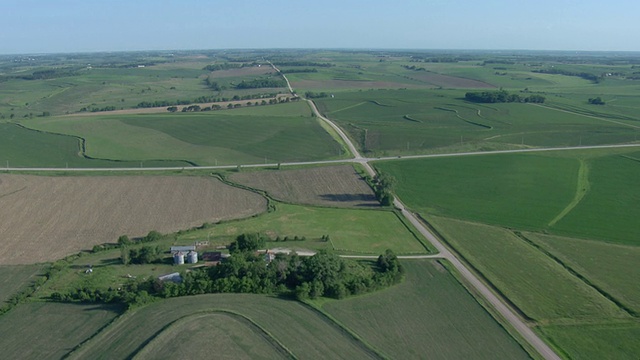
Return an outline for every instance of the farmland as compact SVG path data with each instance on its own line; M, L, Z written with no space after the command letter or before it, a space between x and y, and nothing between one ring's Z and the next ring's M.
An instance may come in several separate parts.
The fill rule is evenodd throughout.
M3 356L9 358L58 359L64 356L79 344L85 341L115 318L122 309L97 305L84 305L34 302L22 305L0 317L0 330L3 335L0 339L0 345L3 350Z
M303 169L260 172L244 172L231 175L230 180L246 186L263 190L276 199L292 203L330 206L367 207L378 207L379 203L371 189L352 166L344 165Z
M142 236L152 230L167 232L198 226L203 223L250 216L266 210L266 200L257 194L227 186L212 178L184 177L44 177L13 175L1 175L2 193L0 211L0 230L5 236L0 246L1 264L21 264L52 261L83 249L90 249L93 245L115 241L119 235Z
M35 129L54 133L71 135L85 139L86 155L95 158L139 162L158 160L180 162L201 165L232 165L269 162L304 161L340 157L342 151L340 145L332 140L315 119L309 116L310 110L305 103L272 105L281 109L267 111L271 116L262 115L260 108L247 109L243 111L227 110L194 114L190 113L170 114L82 116L49 118L25 121L26 125ZM30 164L15 164L25 166Z
M124 358L136 355L141 345L151 341L149 350L143 350L142 354L153 349L155 337L163 337L163 331L172 331L164 327L177 320L191 315L211 313L225 313L238 314L249 319L255 325L240 330L245 333L252 328L259 327L300 359L324 357L352 359L375 358L375 354L363 344L348 336L345 332L319 313L300 303L265 296L245 294L214 294L170 299L133 311L120 318L71 355L70 359L89 358ZM273 350L266 355L274 354Z
M10 266L2 265L0 268L0 305L20 290L32 282L37 275L41 272L43 266L37 265L16 265Z
M513 359L528 358L527 354L490 316L437 261L403 261L407 269L407 278L402 284L390 289L348 300L326 302L322 308L368 342L372 344L387 356L405 359L420 358L441 359L464 358L486 359L505 358Z

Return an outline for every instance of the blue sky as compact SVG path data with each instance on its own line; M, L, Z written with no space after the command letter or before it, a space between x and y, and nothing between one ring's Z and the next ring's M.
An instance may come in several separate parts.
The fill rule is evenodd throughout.
M0 0L0 54L102 51L252 48L329 48L494 49L640 51L640 0L612 0L607 2L590 0L546 0L524 1L486 0L340 0L303 1L275 0L268 1L248 0L107 0Z

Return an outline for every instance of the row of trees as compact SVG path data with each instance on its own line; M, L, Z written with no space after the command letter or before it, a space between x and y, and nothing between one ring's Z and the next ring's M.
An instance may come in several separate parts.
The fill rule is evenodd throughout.
M235 95L232 97L206 96L202 96L194 99L163 100L157 100L152 102L148 101L141 102L135 107L139 108L166 107L181 105L187 105L197 103L202 103L223 102L243 100L251 100L267 98L272 98L278 95L276 93L264 93L260 94L255 94Z
M226 63L212 64L208 65L203 68L203 70L210 71L215 71L224 70L235 69L252 66L256 66L258 64L254 62L250 63L238 63L224 62Z
M538 73L555 74L578 77L597 83L601 82L604 76L601 76L585 72L575 72L562 69L552 68L550 69L531 70L533 72Z
M523 97L518 94L511 94L504 90L500 90L498 91L468 92L465 95L465 99L472 102L485 103L498 103L515 102L538 103L543 103L546 99L544 96L536 94L531 95L527 97Z
M288 85L284 79L274 78L266 78L264 79L256 79L248 81L243 80L235 86L237 90L238 89L245 89L266 88L274 88L285 87Z
M330 63L325 63L306 61L275 61L274 63L278 66L290 66L295 67L293 66L302 67L331 67L334 65Z

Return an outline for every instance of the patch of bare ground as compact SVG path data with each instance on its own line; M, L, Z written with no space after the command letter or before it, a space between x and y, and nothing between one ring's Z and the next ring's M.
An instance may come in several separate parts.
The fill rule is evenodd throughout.
M440 74L432 72L417 72L410 75L411 78L425 82L432 85L447 88L495 88L495 86L481 81L465 78L447 75Z
M146 235L149 231L172 232L197 226L207 222L247 217L266 211L266 199L257 194L226 185L213 178L201 177L142 176L104 177L45 177L1 174L0 179L0 264L28 264L55 260L84 249L91 249L94 245L109 242L115 242L118 236L125 234L134 237Z
M304 204L345 207L375 207L380 206L372 190L351 165L340 165L305 169L287 170L280 170L239 173L231 175L230 180L250 187L267 191L272 197L286 202Z

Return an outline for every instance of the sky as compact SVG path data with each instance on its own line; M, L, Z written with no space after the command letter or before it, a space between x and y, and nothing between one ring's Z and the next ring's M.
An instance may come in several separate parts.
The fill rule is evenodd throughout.
M542 0L528 1L484 0L324 0L309 1L275 0L83 0L0 0L0 54L25 54L111 51L264 48L428 49L640 51L640 0Z

